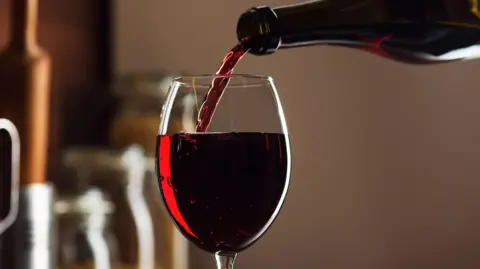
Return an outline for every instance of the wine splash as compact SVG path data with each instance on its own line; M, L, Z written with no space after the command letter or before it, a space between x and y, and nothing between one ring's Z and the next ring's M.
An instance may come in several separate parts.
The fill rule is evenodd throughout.
M216 108L222 96L224 91L228 84L230 79L227 75L230 75L237 64L240 60L245 54L248 50L243 41L232 48L225 57L216 73L217 77L214 78L210 87L201 106L197 121L196 128L195 132L206 132L207 129L210 123Z

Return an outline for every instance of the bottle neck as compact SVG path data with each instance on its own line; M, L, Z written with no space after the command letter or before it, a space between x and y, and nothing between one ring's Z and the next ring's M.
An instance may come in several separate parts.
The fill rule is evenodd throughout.
M14 49L25 50L29 50L35 48L37 45L37 38L36 31L37 33L38 10L38 0L12 0L11 2L10 33L11 37L10 42L10 48Z

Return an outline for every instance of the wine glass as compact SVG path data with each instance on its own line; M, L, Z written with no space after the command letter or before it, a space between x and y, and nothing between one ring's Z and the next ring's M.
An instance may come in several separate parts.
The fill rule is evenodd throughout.
M273 80L269 77L248 75L203 75L205 76L180 77L173 80L162 111L157 140L157 173L159 189L165 205L176 226L185 237L199 248L215 255L218 269L232 269L237 253L248 248L264 234L276 218L284 201L289 184L291 166L290 147L285 117ZM201 109L213 110L212 102L208 102L211 107L201 106L208 92L212 96L221 96L209 124L205 125L205 118L198 119ZM222 94L214 93L210 90L212 85L227 85ZM177 111L182 106L182 116L171 117L171 111ZM197 129L197 122L202 121L207 128ZM177 133L170 130L182 130Z

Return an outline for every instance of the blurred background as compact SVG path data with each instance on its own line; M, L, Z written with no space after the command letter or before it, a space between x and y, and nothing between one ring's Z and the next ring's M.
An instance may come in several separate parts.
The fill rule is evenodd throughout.
M281 214L263 239L238 257L236 268L326 268L333 269L368 268L410 269L445 268L480 269L480 180L480 141L478 73L480 61L431 66L413 66L386 60L374 55L344 48L312 47L279 52L274 55L262 57L246 56L236 69L237 73L270 75L274 78L285 111L291 137L293 166L291 187ZM174 269L206 269L215 267L213 257L191 246L176 233L166 215L154 187L153 156L160 109L171 78L183 74L206 74L214 72L227 51L236 43L235 27L238 16L249 7L259 5L282 5L294 2L285 0L244 1L218 0L195 1L153 0L118 1L68 0L39 0L38 43L48 52L52 62L48 149L48 180L53 182L59 194L53 203L52 212L60 222L60 249L54 259L67 268L85 268L98 259L88 238L89 229L102 229L103 240L114 264L121 266L137 266L141 261L155 255L155 268ZM0 45L6 45L9 37L10 9L10 1L0 0ZM86 219L99 213L108 224L91 227ZM142 163L140 177L136 167L129 166L130 157ZM10 92L0 85L2 96ZM92 205L104 205L98 213ZM155 233L153 242L147 238Z

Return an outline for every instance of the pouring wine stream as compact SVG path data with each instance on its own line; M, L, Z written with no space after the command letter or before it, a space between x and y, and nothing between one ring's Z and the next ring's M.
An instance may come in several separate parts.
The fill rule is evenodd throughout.
M228 85L230 79L229 75L233 72L233 70L240 60L248 51L243 41L232 48L225 57L222 62L216 74L218 77L214 78L210 87L202 103L198 117L196 127L196 132L206 132L210 123L216 108L223 94L225 89Z

